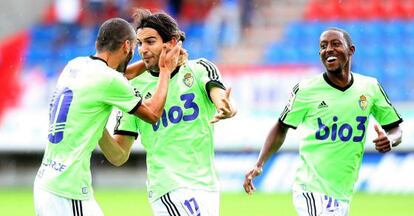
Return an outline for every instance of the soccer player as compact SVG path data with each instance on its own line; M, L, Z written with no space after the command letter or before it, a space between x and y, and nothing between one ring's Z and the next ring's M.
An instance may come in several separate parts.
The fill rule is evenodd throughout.
M377 151L386 153L401 142L402 132L399 125L403 120L391 104L383 89L376 79L358 74L350 71L352 57L356 49L349 35L346 31L336 28L329 28L321 34L319 52L321 60L327 71L315 77L301 82L294 86L290 100L281 115L278 121L271 130L262 148L254 168L247 172L243 186L246 192L250 194L255 190L252 180L261 173L264 165L271 155L277 151L283 143L289 128L296 129L301 123L303 138L299 148L300 162L294 182L293 191L293 201L299 215L348 215L350 201L361 163L369 118L370 114L377 120L385 132L375 126L378 137L373 140Z
M108 134L101 140L100 146L108 160L115 164L122 164L128 159L128 155L122 152L129 152L132 144L140 133L141 141L146 151L148 197L155 216L174 215L219 215L219 191L217 175L214 165L213 123L234 116L237 112L230 102L230 89L226 89L223 84L221 76L216 66L206 59L189 60L175 69L171 76L169 91L164 111L161 118L157 123L149 124L124 112L119 115L115 131L114 139ZM153 14L147 10L139 9L136 16L139 53L145 64L147 71L131 81L133 86L140 87L143 98L153 98L155 86L159 79L160 73L159 57L163 43L172 44L185 39L175 20L163 12ZM118 156L125 155L124 159Z
M155 90L151 99L143 100L140 93L131 86L123 75L114 69L124 68L133 56L137 41L135 31L131 24L121 18L114 18L108 20L101 25L96 42L96 55L87 57L79 57L72 60L67 64L60 76L50 105L48 142L40 168L37 174L34 186L34 198L36 215L43 216L77 216L84 215L97 216L104 215L94 199L91 179L90 164L91 155L103 133L105 126L113 107L135 115L147 122L154 123L161 117L167 94L169 79L172 71L176 68L180 49L180 44L170 49L163 47L159 58L160 78Z

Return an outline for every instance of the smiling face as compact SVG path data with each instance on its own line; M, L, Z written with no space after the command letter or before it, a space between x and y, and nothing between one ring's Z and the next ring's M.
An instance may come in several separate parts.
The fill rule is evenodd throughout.
M138 50L140 55L147 69L157 71L159 70L158 64L163 45L163 41L159 34L156 30L151 28L145 27L146 28L141 28L137 30Z
M347 41L344 36L342 32L335 30L327 30L321 34L320 39L320 48L319 52L321 60L325 67L328 72L341 73L344 69L349 70L350 68L350 60L356 48L352 45L348 45Z

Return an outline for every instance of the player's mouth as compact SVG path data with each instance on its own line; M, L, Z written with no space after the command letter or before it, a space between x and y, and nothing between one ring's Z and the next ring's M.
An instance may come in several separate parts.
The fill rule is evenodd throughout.
M333 56L330 56L326 58L327 65L328 64L332 64L336 62L337 61L337 57Z

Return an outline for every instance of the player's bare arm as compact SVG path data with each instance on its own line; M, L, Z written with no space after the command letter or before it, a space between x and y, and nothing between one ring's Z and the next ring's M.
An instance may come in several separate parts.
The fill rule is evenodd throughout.
M232 117L236 115L237 111L237 109L232 105L231 100L231 87L226 90L217 87L213 87L210 91L210 96L217 109L217 113L210 122L215 123L223 119L231 118Z
M400 127L398 126L392 129L391 129L385 133L380 129L378 125L375 125L375 130L377 134L377 138L372 141L375 145L376 150L381 153L385 153L391 151L391 147L395 147L401 143L402 139L402 131Z
M168 85L170 78L171 73L174 71L178 64L178 60L182 42L177 42L179 43L174 44L172 48L167 47L167 43L163 46L159 61L159 65L160 73L158 84L155 92L152 98L148 100L144 100L138 108L135 113L138 117L151 124L156 123L160 118L162 114L166 99L168 89Z
M141 60L138 61L133 63L127 66L127 68L125 72L125 77L129 80L130 80L140 75L146 71L146 68L144 62Z
M133 144L135 139L133 136L121 135L116 135L112 137L107 130L106 128L100 140L99 141L99 145L104 155L108 161L112 164L116 166L120 166L124 164L128 159L131 151L131 148Z
M243 185L246 193L251 194L254 192L255 188L253 182L254 178L261 174L264 165L271 155L280 149L285 139L287 132L289 128L285 126L278 121L275 125L271 130L266 139L265 143L262 148L257 161L255 165L251 170L246 173L245 178Z

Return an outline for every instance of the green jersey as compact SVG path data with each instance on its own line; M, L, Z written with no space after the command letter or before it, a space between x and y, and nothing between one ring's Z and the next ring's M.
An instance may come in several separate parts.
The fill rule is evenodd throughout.
M281 115L280 122L295 129L300 123L303 127L302 129L303 139L300 145L300 163L293 187L307 191L324 193L340 200L349 201L353 192L353 188L357 178L362 159L367 128L370 114L374 117L384 129L392 129L401 123L402 119L393 107L384 91L376 79L360 75L355 73L351 73L352 79L351 83L345 88L340 88L330 81L326 73L302 82L294 87L290 101Z
M49 130L48 141L41 166L35 181L35 185L63 197L79 200L91 198L93 193L91 182L90 162L91 154L101 137L113 107L114 106L127 112L134 112L141 103L141 97L120 73L108 67L105 61L95 57L79 57L69 62L58 79L56 90L52 98L49 115Z
M141 136L141 142L146 151L147 173L147 185L149 198L151 202L163 195L177 188L201 189L212 191L218 191L218 182L214 164L213 125L209 122L217 111L209 96L209 90L214 86L223 88L219 72L214 64L204 59L190 60L172 73L169 85L169 92L161 119L155 124L149 124L131 115L123 114L118 118L118 123L115 128L115 134L119 134ZM131 81L132 85L139 88L147 100L154 92L159 78L157 73L149 71Z

